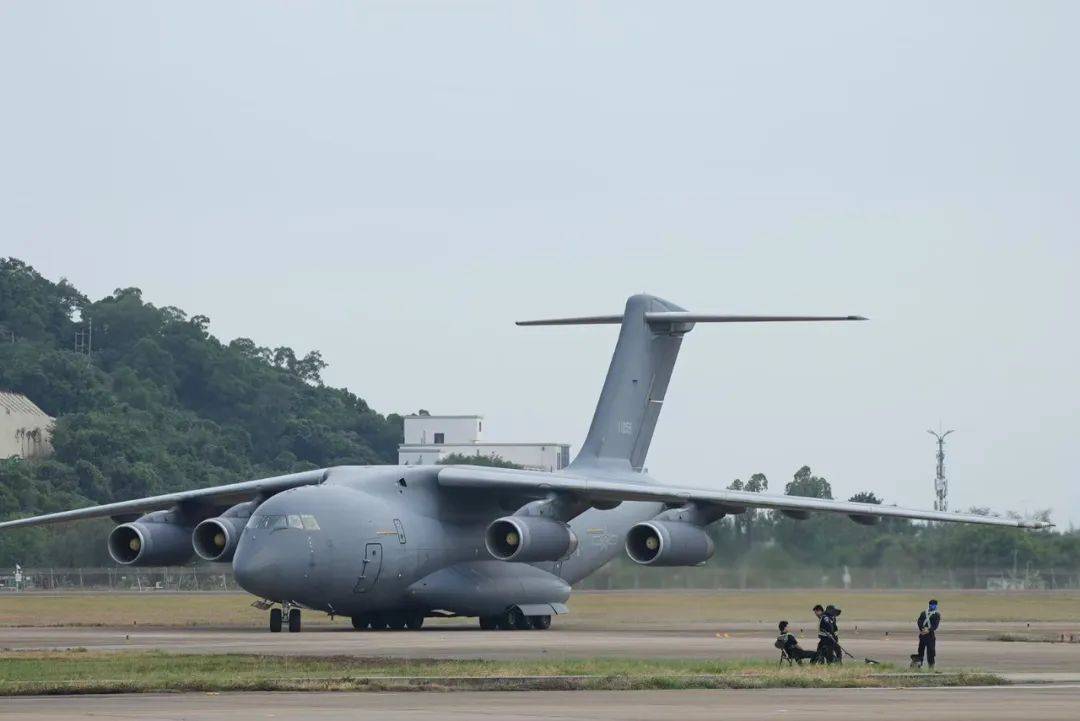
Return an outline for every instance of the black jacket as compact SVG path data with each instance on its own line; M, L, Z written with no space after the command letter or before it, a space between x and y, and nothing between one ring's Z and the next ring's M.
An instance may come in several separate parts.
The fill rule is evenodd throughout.
M785 632L779 636L777 640L781 643L786 650L791 651L795 649L800 649L797 638L793 633Z
M939 626L941 618L941 614L936 610L932 611L926 610L921 612L917 620L917 627L920 634L925 630L930 637L934 637Z
M824 614L819 620L819 628L818 632L819 638L826 638L834 640L837 638L838 628L835 618L828 614Z

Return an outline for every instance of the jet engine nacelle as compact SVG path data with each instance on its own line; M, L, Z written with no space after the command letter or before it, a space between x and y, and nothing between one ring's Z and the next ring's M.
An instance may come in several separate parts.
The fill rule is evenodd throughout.
M690 566L702 564L712 556L715 550L714 544L703 527L689 523L673 521L651 520L635 524L627 534L625 547L628 555L634 562L644 565L659 566Z
M489 525L485 534L485 543L490 554L499 560L521 562L557 561L565 558L574 553L578 545L578 538L566 523L540 516L507 516L496 520Z
M191 536L191 542L195 552L199 557L207 561L226 562L231 561L235 553L242 532L249 519L256 504L248 501L232 507L220 516L204 520L196 526Z
M176 511L163 511L149 513L132 522L118 525L110 532L107 545L109 554L118 564L143 566L152 565L175 565L184 563L192 557L191 528Z

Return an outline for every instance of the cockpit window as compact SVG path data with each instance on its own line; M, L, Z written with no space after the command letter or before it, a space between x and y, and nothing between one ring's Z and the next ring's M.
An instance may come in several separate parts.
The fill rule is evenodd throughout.
M285 515L261 514L253 514L248 523L248 528L259 530L281 530L286 529L309 530L320 530L319 524L313 515L299 515L295 514Z
M273 530L282 529L287 527L286 517L282 515L258 514L254 514L249 522L249 527L261 530Z

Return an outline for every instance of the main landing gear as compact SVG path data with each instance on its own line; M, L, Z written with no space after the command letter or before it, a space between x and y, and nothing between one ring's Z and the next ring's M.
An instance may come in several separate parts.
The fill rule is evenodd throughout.
M289 632L297 633L301 631L301 609L284 603L282 608L271 608L269 616L269 626L272 633L282 632L284 619L287 619L287 627Z
M548 630L551 625L551 615L526 616L519 608L513 608L501 614L492 616L479 616L479 625L482 630Z

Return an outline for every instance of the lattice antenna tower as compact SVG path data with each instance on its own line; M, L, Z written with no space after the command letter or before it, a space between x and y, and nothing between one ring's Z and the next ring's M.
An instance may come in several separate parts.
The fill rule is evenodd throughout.
M74 348L75 352L86 354L88 357L92 352L93 331L92 324L92 320L88 319L85 328L77 328L75 331L75 341Z
M955 431L952 429L942 432L939 425L939 431L929 430L927 432L935 437L938 446L936 473L934 484L935 498L934 509L938 511L946 511L948 508L947 496L948 492L948 484L944 469L945 455L944 448L945 438Z

